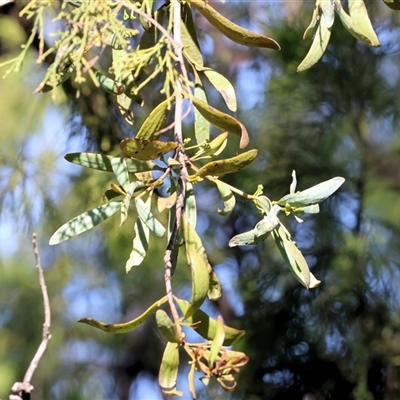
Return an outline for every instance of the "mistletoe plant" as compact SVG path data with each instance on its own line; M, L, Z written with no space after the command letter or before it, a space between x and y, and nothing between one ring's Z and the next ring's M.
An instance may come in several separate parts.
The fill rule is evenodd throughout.
M256 159L258 150L241 151L249 145L249 135L244 125L234 117L208 104L204 83L206 78L222 96L229 110L235 113L237 106L235 91L228 79L205 64L197 36L193 13L199 13L222 34L241 45L280 50L279 44L267 36L247 30L233 23L219 13L205 0L167 1L156 8L154 0L43 1L31 0L20 14L34 20L34 29L19 57L4 63L11 66L6 73L19 69L27 49L39 33L39 63L45 61L51 53L55 58L35 92L48 92L71 77L79 84L90 78L96 85L113 94L123 117L136 134L121 141L119 154L113 156L89 153L66 154L65 158L73 163L110 174L110 188L105 192L100 205L72 219L59 228L50 239L50 244L55 245L89 230L119 212L121 226L130 215L135 217L132 234L132 250L126 264L126 273L140 265L146 256L151 235L165 240L165 253L159 267L164 269L165 295L132 321L118 324L107 324L86 317L78 321L110 333L123 333L133 330L154 314L158 327L167 341L159 372L159 383L165 394L179 395L176 385L181 351L186 352L189 358L190 371L188 375L190 393L196 398L194 378L195 371L201 371L203 384L214 377L226 391L236 387L235 375L249 360L244 353L227 348L242 338L246 332L225 325L221 317L214 319L200 308L207 297L213 302L221 296L220 282L210 263L200 236L196 231L197 210L194 186L208 180L218 188L224 207L215 211L222 215L232 213L238 195L253 203L261 218L253 229L235 236L229 242L230 247L254 245L272 236L284 260L300 283L307 288L315 288L320 282L310 271L305 258L278 216L292 214L299 223L303 214L319 212L319 203L334 193L344 183L344 178L336 177L300 192L296 192L296 175L293 170L289 193L277 200L266 197L260 184L251 195L223 181L223 175L240 171ZM298 67L299 71L307 69L321 58L328 43L336 11L345 27L356 37L374 46L379 45L362 0L348 0L349 14L344 10L340 0L317 0L311 23L303 36L308 37L314 27L318 25L309 53ZM140 127L135 127L134 107L142 102L141 91L156 80L163 82L161 93L164 98L151 112ZM180 251L184 254L191 272L191 298L182 300L173 293L172 279ZM54 33L55 43L50 46L44 41L45 19L50 7L57 9L56 21L60 29ZM194 106L194 129L196 144L191 144L183 129L182 121ZM220 157L231 135L239 136L239 154L226 158ZM191 327L206 340L201 343L189 343L182 330L183 326ZM111 61L108 71L102 71L98 62L107 47L111 48ZM160 197L157 188L168 185L169 197ZM222 132L213 138L209 137L211 124ZM164 224L157 218L160 213L168 213L168 222ZM172 126L165 126L168 116L174 113ZM159 307L168 302L169 313Z

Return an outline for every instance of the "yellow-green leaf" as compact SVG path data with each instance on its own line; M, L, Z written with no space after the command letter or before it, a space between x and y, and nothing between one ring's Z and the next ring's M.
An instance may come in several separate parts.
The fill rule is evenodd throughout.
M214 270L211 270L209 285L208 293L207 294L208 298L212 301L216 301L217 300L221 297L222 293L221 283L220 282Z
M190 11L189 9L190 21L181 23L181 34L183 46L183 54L188 61L197 69L202 69L204 65L203 59L199 44L197 39L195 30Z
M229 80L222 75L210 68L203 68L202 70L216 90L220 93L224 100L229 110L235 112L237 109L237 103L236 96L234 88Z
M248 146L249 140L248 133L246 129L242 123L231 116L218 110L197 98L193 96L193 103L196 108L201 114L205 118L212 124L221 129L227 131L240 137L240 148L242 149Z
M177 343L168 342L164 351L160 367L159 374L159 384L163 392L168 395L181 395L180 392L176 391L176 387L179 365L179 347Z
M209 140L210 134L210 123L195 106L194 111L194 128L197 144L201 144ZM198 99L204 103L204 104L208 104L206 94L201 79L195 71L195 80L194 97Z
M195 252L191 251L187 251L187 256L189 265L191 270L192 282L192 291L190 303L188 308L184 316L185 319L193 315L194 312L198 310L203 303L207 295L209 289L210 281L210 271L209 266L205 261L202 256Z
M192 328L199 334L203 337L208 340L213 340L216 334L217 325L217 321L209 316L201 310L197 310L192 316L186 319L189 324L193 325ZM235 343L241 339L245 334L245 330L240 330L224 325L225 338L223 344L225 346L229 346ZM185 314L189 307L189 303L185 300L176 298L176 301L182 313Z
M297 69L298 72L304 71L312 66L318 62L323 55L329 42L331 34L331 28L328 28L326 19L324 13L320 17L320 22L315 35L311 46L306 56Z
M234 195L229 186L225 183L217 179L211 181L216 184L224 204L224 208L222 209L218 208L218 213L225 216L230 214L234 208L236 204L236 199Z
M136 139L152 139L155 133L159 132L163 127L166 121L169 112L169 108L171 101L170 97L156 106L151 112L140 128L136 136Z
M162 334L167 340L167 341L175 343L179 343L179 337L176 326L173 322L169 316L164 310L160 309L159 308L156 312L155 316L157 325L160 330Z
M210 4L210 3L203 0L189 0L189 3L195 7L211 24L228 38L237 43L247 46L267 48L278 50L280 50L280 46L275 40L260 34L250 31L235 24L217 12Z
M117 212L121 207L121 201L113 201L86 212L72 219L63 225L54 233L50 239L49 244L52 245L58 244L80 234L89 230L103 222Z
M163 304L167 301L167 297L165 296L159 300L151 305L146 311L136 318L126 323L112 324L105 323L95 320L91 318L83 318L77 321L94 327L108 333L115 333L119 334L128 332L133 330L143 323L150 316Z
M380 46L379 40L372 26L372 24L369 18L367 10L363 0L348 0L349 13L355 27L361 34L368 38L371 45L376 47Z
M219 176L230 173L238 171L242 169L252 163L256 157L258 153L258 149L253 149L246 152L240 154L231 158L220 160L216 160L208 163L203 166L190 178L194 180L197 178L203 178L209 175L212 176Z
M209 363L211 368L213 368L214 364L214 363L218 358L218 354L220 351L223 344L225 338L224 325L221 315L218 315L216 323L216 332L210 348L210 354Z
M151 160L156 159L173 150L177 148L177 144L174 142L165 142L156 140L152 140L131 138L128 138L121 141L120 146L122 152L124 156L129 157L136 159L143 160Z

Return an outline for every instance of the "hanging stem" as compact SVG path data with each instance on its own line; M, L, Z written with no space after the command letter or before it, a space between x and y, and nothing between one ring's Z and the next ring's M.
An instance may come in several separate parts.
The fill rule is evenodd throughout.
M179 334L181 334L181 325L178 323L179 317L174 300L171 281L172 270L171 259L171 254L175 244L175 238L180 227L182 212L184 205L186 183L188 174L187 172L185 151L182 145L183 143L182 121L183 113L183 100L181 78L181 73L175 80L175 94L174 137L178 147L176 156L181 165L181 170L179 180L178 195L176 205L176 213L174 227L167 248L164 259L165 267L165 286L169 304L174 321ZM179 0L172 0L171 4L173 16L173 28L174 50L176 58L176 65L180 71L184 68L184 63L182 54L181 25L181 5Z

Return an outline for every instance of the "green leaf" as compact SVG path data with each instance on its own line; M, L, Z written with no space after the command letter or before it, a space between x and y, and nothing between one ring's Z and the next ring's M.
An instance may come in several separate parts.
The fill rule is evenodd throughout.
M102 171L113 172L112 164L111 162L114 157L100 154L92 153L83 153L74 153L66 154L64 158L68 161L75 164L80 165L84 167L90 168ZM143 161L130 159L126 159L126 163L128 172L133 173L153 170L154 169L159 169L153 162L149 161Z
M123 200L121 208L121 219L120 226L125 222L128 216L129 209L132 197L137 186L141 186L141 182L131 182L128 187L127 193L126 194Z
M327 22L324 13L320 17L320 22L315 35L311 46L306 56L298 67L296 71L300 72L310 68L312 66L318 62L323 55L329 42L331 34L331 28L328 28Z
M221 297L222 293L222 289L221 284L214 270L211 270L211 272L209 282L209 287L207 295L209 299L209 300L214 301L218 300Z
M375 33L370 37L363 32L359 30L359 26L356 26L355 22L346 12L343 8L342 3L341 5L341 0L334 0L335 4L336 10L343 25L354 37L370 45L375 46L379 46L379 42L377 38Z
M141 198L136 198L135 201L137 211L140 219L146 224L148 228L158 236L161 237L165 234L166 230L162 224L157 220L151 212L148 206L144 202Z
M171 98L168 98L156 106L151 112L140 128L136 136L136 139L152 139L156 133L162 129L165 124L169 111L170 104L171 102ZM132 156L131 157L137 158L139 157ZM157 156L153 158L158 158Z
M216 90L220 93L224 100L229 110L235 112L237 109L237 103L236 96L234 88L229 80L222 75L210 68L203 68L202 70Z
M121 201L113 201L86 212L85 212L69 221L63 225L54 233L50 239L49 244L52 245L58 244L91 229L107 219L117 212L121 207Z
M167 340L167 341L175 343L179 343L179 337L176 326L173 322L169 316L164 310L160 309L159 308L156 312L155 316L157 325L160 330L162 334Z
M224 325L221 315L218 315L217 319L215 336L212 342L210 349L209 366L210 364L211 368L214 366L214 362L218 359L218 355L220 351L223 344L225 338Z
M127 274L132 268L140 265L145 257L147 253L148 249L150 232L149 228L138 218L135 223L134 227L134 231L133 248L130 254L130 256L126 263L125 269Z
M181 35L183 46L183 54L188 61L197 69L199 70L203 68L204 64L203 58L197 38L195 29L190 9L187 7L184 9L187 10L187 21L181 24Z
M213 161L206 164L196 171L194 175L189 178L195 180L197 178L203 178L207 176L219 176L230 173L236 172L242 169L247 166L254 161L258 154L258 150L254 149L240 154L231 158Z
M184 316L185 319L193 315L194 312L198 310L203 303L207 295L209 289L210 283L210 271L209 264L205 262L202 256L195 252L187 250L187 254L188 262L190 267L192 280L192 290L191 299L187 310Z
M189 182L186 183L184 210L189 223L193 228L195 228L197 223L197 212L196 199L195 197L193 185Z
M226 216L230 214L234 208L236 204L236 199L229 186L225 183L217 179L211 181L215 183L218 189L224 204L224 208L222 209L218 208L218 214Z
M159 376L159 384L163 392L164 393L170 395L182 395L182 393L176 390L176 386L179 366L179 346L175 343L167 342L163 355L160 367Z
M109 324L98 321L91 318L81 318L78 322L87 324L108 333L115 333L119 334L126 333L133 330L139 326L144 322L163 304L167 302L167 296L165 296L159 300L151 305L146 311L136 318L130 321L125 323L113 324Z
M69 153L64 156L65 159L70 162L85 167L103 171L113 172L113 170L111 162L114 157L100 154L92 153Z
M371 45L376 47L380 46L379 40L372 26L372 24L369 18L367 10L363 0L348 0L349 13L352 20L355 28L359 32L368 39Z
M134 123L134 114L131 108L133 100L124 93L118 96L117 97L117 101L118 109L120 113L124 119L129 125L133 125Z
M321 202L338 190L340 186L344 183L345 179L341 177L336 177L329 180L323 182L303 191L287 195L282 198L278 201L278 204L284 206L288 203L293 207L303 207L314 204L317 204Z
M124 190L127 190L130 182L129 177L129 175L125 158L118 156L120 157L115 157L111 159L111 162L112 168L118 182Z
M210 134L210 124L208 120L200 113L196 107L194 109L194 130L197 144L201 144L209 140ZM208 104L206 94L202 83L197 73L195 73L195 80L194 97L198 99L204 103L204 104Z
M250 31L235 24L217 12L210 4L210 3L203 0L189 0L189 3L195 7L211 24L228 38L237 43L247 46L259 47L280 50L280 46L275 40L260 34Z
M270 212L272 205L270 199L265 196L256 196L258 197L252 199L258 210L262 215L268 215L269 211Z
M192 316L186 319L189 324L191 324L193 329L199 334L203 337L208 340L213 340L216 334L217 326L217 321L209 316L201 310L197 310ZM225 338L223 344L224 346L228 346L232 345L241 339L245 334L245 330L240 330L224 325ZM182 313L185 314L190 304L185 300L176 298L176 301Z
M124 156L129 157L140 160L151 160L156 159L178 147L175 142L165 142L156 140L152 140L131 138L128 138L121 141L120 146L122 152Z
M276 230L275 228L272 232L275 242L285 261L288 266L293 273L297 280L307 288L313 288L319 285L320 281L318 280L310 273L308 265L304 257L292 239L290 234L284 226L281 223Z
M248 133L246 129L242 123L231 116L218 110L197 98L193 96L192 100L194 105L204 118L208 120L212 124L221 129L230 133L240 136L240 148L242 149L248 146L249 140Z

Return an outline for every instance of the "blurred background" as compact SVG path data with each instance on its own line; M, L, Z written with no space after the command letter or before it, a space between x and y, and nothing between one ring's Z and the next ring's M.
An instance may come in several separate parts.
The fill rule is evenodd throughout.
M289 218L285 220L321 286L309 291L299 284L284 264L271 239L259 245L246 248L228 248L229 238L253 227L259 218L253 205L241 199L230 217L218 216L219 196L206 182L195 186L200 213L198 227L213 265L223 285L224 295L217 303L203 306L213 315L222 314L227 324L247 330L245 338L234 347L249 354L250 360L239 376L238 388L231 395L212 383L207 389L199 383L199 399L289 400L356 399L400 399L400 134L399 15L380 2L367 2L369 13L382 44L374 49L357 41L336 20L328 49L321 62L300 75L295 70L307 52L311 42L301 38L310 20L314 4L309 2L240 1L214 5L226 16L241 25L267 34L281 43L281 52L241 47L222 37L198 14L196 22L207 65L229 76L237 89L239 108L237 115L251 134L250 148L260 149L258 161L239 173L226 176L223 180L250 193L261 183L267 196L275 200L288 193L292 170L296 170L299 191L337 175L347 178L339 192L321 204L321 214L307 215L302 225ZM35 44L27 54L23 71L0 81L0 398L7 399L13 383L22 379L42 337L43 309L31 241L32 232L36 232L52 308L51 342L31 382L35 388L31 399L162 400L156 379L164 345L153 318L136 330L124 335L110 335L75 322L86 316L108 322L122 322L137 316L164 293L162 257L166 241L154 239L145 262L126 276L124 266L130 252L133 221L118 229L118 220L112 218L90 232L55 247L47 246L51 234L68 219L98 205L103 191L110 185L111 176L69 164L62 155L82 150L116 154L118 141L135 133L142 120L160 99L155 90L145 95L145 107L135 109L136 123L132 129L119 115L112 97L86 82L78 99L75 86L69 80L52 94L32 94L44 73L45 65L36 65ZM17 55L30 30L29 22L18 17L19 6L11 4L0 8L0 62ZM182 263L172 281L179 296L190 295L189 272ZM218 93L208 90L210 103L226 111ZM188 391L184 367L177 388Z

